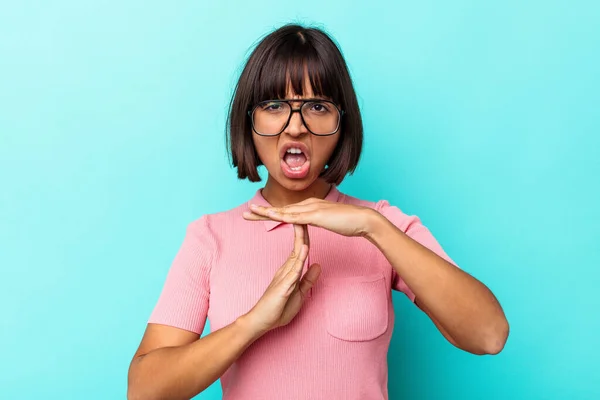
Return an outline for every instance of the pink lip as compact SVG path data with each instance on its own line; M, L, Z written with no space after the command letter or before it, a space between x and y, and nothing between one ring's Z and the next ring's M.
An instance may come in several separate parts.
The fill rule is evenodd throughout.
M310 162L308 161L305 162L300 170L291 170L287 163L281 158L280 165L282 170L284 174L287 178L294 179L301 179L305 178L308 174L310 169Z
M280 165L283 172L286 177L292 179L301 179L305 178L308 174L310 169L310 152L308 146L300 142L288 142L281 147L280 152ZM289 148L296 148L300 149L303 153L307 160L306 161L300 170L295 171L290 169L290 168L284 160L284 156Z

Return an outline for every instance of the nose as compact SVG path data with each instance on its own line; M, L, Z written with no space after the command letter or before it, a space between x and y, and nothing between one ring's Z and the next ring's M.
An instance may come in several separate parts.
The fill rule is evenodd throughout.
M287 126L284 131L288 134L295 137L300 136L308 132L308 131L302 120L300 109L292 109L291 113L292 113L290 120Z

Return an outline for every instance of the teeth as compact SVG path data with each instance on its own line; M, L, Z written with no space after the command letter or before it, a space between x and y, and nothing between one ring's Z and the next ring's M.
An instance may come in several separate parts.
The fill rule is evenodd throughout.
M301 170L301 167L291 167L289 168L293 171L297 171Z
M288 150L287 148L287 153L296 154L300 154L303 152L298 148L289 148Z

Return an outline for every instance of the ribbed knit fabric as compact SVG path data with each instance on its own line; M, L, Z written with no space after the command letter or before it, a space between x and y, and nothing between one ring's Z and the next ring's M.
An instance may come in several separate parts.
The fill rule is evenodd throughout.
M298 315L288 325L269 332L251 345L221 378L224 400L379 400L388 398L387 354L394 324L391 289L403 292L413 302L415 296L376 247L362 237L348 238L320 228L309 227L310 251L306 266L318 262L322 267L322 273ZM255 222L243 220L242 214L252 203L268 205L259 190L251 201L229 211L205 216L189 224L185 238L168 274L162 293L148 323L165 324L201 334L208 316L211 332L222 328L250 310L262 295L278 269L290 254L293 246L293 229L291 225L271 221ZM431 234L415 216L408 216L384 200L374 203L360 200L341 193L333 186L325 200L375 208L405 233L447 260L451 261Z

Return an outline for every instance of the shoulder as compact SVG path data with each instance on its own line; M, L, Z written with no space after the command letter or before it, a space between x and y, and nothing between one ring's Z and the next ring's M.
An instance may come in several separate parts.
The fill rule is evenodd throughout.
M214 233L211 224L210 215L206 214L188 223L186 230L184 242L182 248L187 250L191 253L197 253L201 252L207 254L213 254L217 247Z
M387 211L391 208L398 208L391 205L388 200L382 199L377 201L373 201L362 199L340 192L338 202L342 203L347 204L365 207L371 208L381 212L382 211Z
M188 231L198 235L209 236L213 238L221 237L223 233L239 228L239 225L244 223L243 214L244 211L248 210L248 204L246 202L228 210L212 213L207 213L200 216L188 224Z

